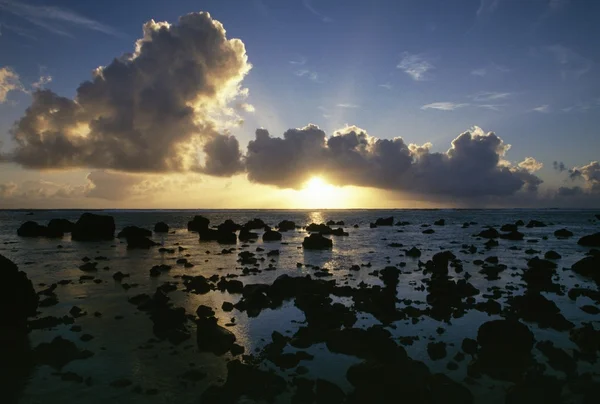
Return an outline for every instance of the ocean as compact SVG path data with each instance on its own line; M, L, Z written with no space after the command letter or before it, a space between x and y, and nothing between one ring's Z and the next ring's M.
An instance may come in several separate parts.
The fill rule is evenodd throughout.
M196 345L196 328L192 320L199 305L212 307L220 325L232 332L245 353L257 357L271 341L274 330L289 338L305 325L305 314L291 298L275 308L264 308L256 317L236 308L227 312L222 309L224 302L238 303L243 295L216 289L201 295L185 290L184 276L227 276L248 284L272 284L283 273L295 277L307 275L353 288L385 285L374 272L390 266L399 268L399 281L396 287L396 308L414 307L425 311L429 305L423 264L441 251L450 250L461 262L462 270L449 269L450 280L465 279L482 292L475 296L475 304L488 301L488 294L506 310L509 297L523 294L527 287L521 276L530 259L552 250L560 253L554 278L561 290L542 293L576 329L589 321L598 328L600 315L582 311L581 306L598 306L590 297L569 298L567 291L577 287L599 290L592 280L579 276L569 269L591 249L577 244L578 238L600 231L594 210L461 210L443 209L435 210L108 210L92 212L114 217L118 233L123 227L133 225L152 230L158 221L170 225L170 233L153 234L152 239L161 245L145 250L128 250L126 241L74 242L67 233L62 239L22 238L15 232L28 219L43 224L56 217L76 221L84 211L70 210L0 211L0 254L12 260L32 281L37 292L58 282L55 292L59 303L40 308L37 318L68 315L74 305L88 313L74 319L74 324L60 324L51 329L34 329L28 334L31 348L60 336L93 353L91 358L72 361L59 370L45 365L31 366L18 381L4 388L13 389L19 403L137 403L201 402L202 393L212 385L222 385L228 377L227 364L241 355L205 353ZM423 362L432 373L442 373L469 389L475 402L502 403L515 382L469 374L469 364L476 358L455 359L464 338L476 339L479 327L486 322L504 317L506 313L492 314L470 308L462 316L445 321L425 314L384 324L384 328L412 359ZM263 242L261 237L255 242L222 245L213 241L199 241L198 233L187 231L187 221L200 214L216 226L229 218L240 225L258 217L273 228L283 220L293 220L298 226L342 220L348 236L328 235L334 242L331 250L308 250L301 247L307 233L302 227L282 233L282 241ZM284 369L266 358L257 365L261 370L271 370L288 382L286 390L275 398L275 402L292 402L294 377L328 380L350 395L355 386L347 380L347 368L363 361L362 357L330 351L326 343L319 342L303 349L308 354L294 368ZM190 339L176 345L154 336L152 318L127 300L143 293L151 295L167 281L174 286L167 294L174 307L182 307L189 316ZM486 248L487 239L474 237L488 226L499 227L518 220L543 222L546 227L518 228L526 237L518 242L499 238L497 246ZM542 328L538 322L521 320L534 334L536 341L550 341L573 358L578 347L570 338L570 331ZM563 381L574 378L554 368L538 348L532 350L533 358L544 373ZM487 280L481 265L473 262L495 256L505 266L496 280ZM365 329L382 322L371 313L356 310L356 321L352 327ZM598 363L578 359L577 373L598 377ZM250 272L238 260L240 251L253 252L259 260ZM103 257L96 272L87 273L79 269L85 258ZM427 348L431 342L445 342L446 354L433 360ZM387 216L404 225L370 228L369 224ZM565 385L562 394L568 402L579 402L582 395ZM148 275L151 267L165 264L173 267L155 278ZM335 295L331 300L353 310L352 297ZM574 233L572 238L558 239L553 231L564 228ZM422 252L420 257L407 257L405 251L415 246ZM190 369L199 369L204 376L192 380L188 377ZM119 282L112 278L117 271L130 275ZM187 267L176 263L182 257L195 266ZM287 344L282 352L293 353L299 350ZM63 375L69 372L80 376L85 382ZM176 249L174 253L158 251L160 247ZM473 244L475 254L464 250ZM81 340L83 333L94 337ZM442 218L445 225L433 225ZM493 295L494 289L507 292ZM278 249L279 255L266 253Z

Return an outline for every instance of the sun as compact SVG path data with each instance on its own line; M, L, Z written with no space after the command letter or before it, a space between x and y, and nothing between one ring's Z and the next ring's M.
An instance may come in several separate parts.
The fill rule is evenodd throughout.
M314 176L308 180L300 192L302 201L301 204L306 208L334 208L339 207L344 204L345 200L344 195L345 192L340 188L327 183L326 180L319 176Z

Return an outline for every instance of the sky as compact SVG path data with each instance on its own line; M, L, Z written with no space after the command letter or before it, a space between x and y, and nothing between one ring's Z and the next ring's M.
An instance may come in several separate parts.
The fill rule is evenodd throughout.
M0 208L295 208L598 207L600 200L600 50L598 46L600 2L585 0L428 0L364 1L344 0L150 1L0 0Z

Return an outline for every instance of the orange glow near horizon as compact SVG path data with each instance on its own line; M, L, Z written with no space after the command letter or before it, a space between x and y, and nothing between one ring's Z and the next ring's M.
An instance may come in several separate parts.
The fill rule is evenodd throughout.
M353 200L352 192L349 188L330 185L323 177L318 176L314 176L306 182L302 189L293 191L296 195L294 197L295 201L294 205L298 208L319 209L327 209L344 208L350 206Z

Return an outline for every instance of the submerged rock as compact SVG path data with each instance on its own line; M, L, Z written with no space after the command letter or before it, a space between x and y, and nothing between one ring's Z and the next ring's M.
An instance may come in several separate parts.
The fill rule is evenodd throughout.
M127 226L120 231L117 236L119 238L133 238L152 237L152 232L149 230L135 226Z
M76 241L97 241L110 240L114 239L115 227L114 217L106 215L100 215L89 213L83 213L75 224L72 230L72 239Z
M142 236L128 236L127 239L127 249L148 249L159 244L146 237Z
M534 220L530 220L526 226L524 227L531 228L537 228L542 227L546 227L548 226L544 223L540 221Z
M55 368L60 369L70 362L76 360L86 359L94 355L92 352L85 350L79 350L74 343L59 336L57 336L49 343L40 343L32 352L37 363L47 365Z

